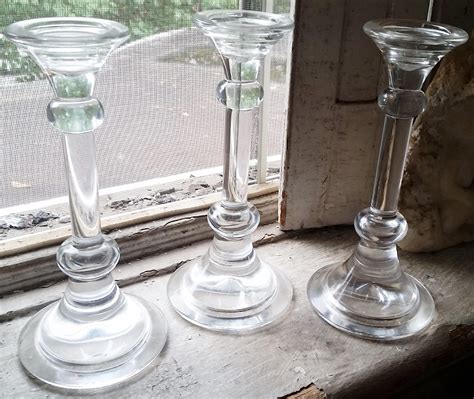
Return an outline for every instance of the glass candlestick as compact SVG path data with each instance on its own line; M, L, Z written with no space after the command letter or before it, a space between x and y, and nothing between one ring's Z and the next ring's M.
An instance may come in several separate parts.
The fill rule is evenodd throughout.
M211 39L219 54L223 65L225 79L217 85L217 98L226 107L223 190L223 199L211 207L208 214L208 222L215 235L209 251L196 262L181 267L172 277L168 285L168 295L171 303L179 314L189 321L207 329L230 333L242 333L259 329L281 318L289 308L292 298L292 287L286 277L260 260L253 248L251 236L259 224L259 214L256 208L247 201L247 189L252 127L254 114L252 110L259 106L263 99L263 89L257 79L262 60L276 42L292 31L293 23L287 16L260 12L217 10L198 13L193 18L194 24Z
M424 110L426 103L425 95L421 89L425 79L432 69L449 51L467 40L467 34L462 30L441 24L411 20L388 20L372 20L364 25L364 30L382 52L388 71L389 87L378 99L378 103L385 116L374 187L370 207L360 212L354 222L360 241L353 255L343 263L321 269L313 275L308 284L308 296L313 307L322 318L334 327L365 338L381 340L394 340L414 335L428 326L435 314L434 302L429 292L418 280L402 271L397 254L396 243L406 235L407 225L404 217L396 211L413 119Z
M5 36L31 57L42 69L52 86L55 96L47 108L47 116L51 124L61 132L69 192L72 232L72 237L61 245L57 254L57 265L69 278L63 298L42 310L27 323L19 336L19 359L29 373L40 380L56 387L74 390L94 390L120 383L140 373L156 359L166 341L166 322L160 311L154 306L137 297L123 294L116 284L111 273L119 260L119 249L115 241L101 233L98 203L98 184L93 131L101 125L104 116L102 105L93 95L96 76L109 54L128 39L128 28L116 22L89 18L45 18L18 22L6 27Z

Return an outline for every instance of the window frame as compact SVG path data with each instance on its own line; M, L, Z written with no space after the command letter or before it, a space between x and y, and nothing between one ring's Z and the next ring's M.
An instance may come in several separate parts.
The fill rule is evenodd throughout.
M210 206L221 199L221 193L217 193L129 211L101 217L102 230L117 240L121 249L121 263L139 254L152 254L185 245L208 238L212 235L206 220L207 211ZM55 254L58 246L71 235L71 228L69 224L42 231L29 233L0 240L0 295L12 293L16 290L32 289L64 277L59 272L55 263ZM269 129L266 123L259 123L257 159L250 163L256 170L256 184L249 186L249 197L260 211L262 224L275 222L277 218L279 180L267 181L267 167L268 149L267 144ZM14 207L26 212L37 210L39 205L47 204L67 207L67 196L18 207ZM269 89L270 81L269 77L271 61L270 54L264 64L262 78L264 89ZM273 12L273 0L262 0L262 9L267 12ZM270 113L264 102L260 110L260 118ZM239 4L241 9L248 7L252 8L252 1L246 2L241 0ZM100 196L107 195L109 190L100 190ZM48 212L50 207L41 205L41 210ZM130 236L134 237L135 243L128 245ZM174 240L162 239L167 236ZM161 242L156 236L162 236Z
M294 4L295 29L290 60L292 66L289 91L288 120L286 140L283 152L283 166L281 170L281 180L249 186L249 197L261 212L262 224L275 221L279 212L279 223L283 230L293 230L339 224L351 224L356 213L368 203L372 182L380 126L375 101L337 101L338 85L342 74L351 72L330 69L342 65L344 31L351 22L351 9L359 8L359 18L374 17L370 2L359 0L327 0L317 4L296 0ZM162 205L102 219L103 229L117 239L122 251L122 261L166 250L208 238L212 235L205 216L210 205L220 199L220 193ZM35 282L33 276L53 276L57 270L53 256L59 243L70 235L67 227L58 231L20 239L16 242L0 243L0 257L9 255L0 261L0 280L5 277L3 284L4 291L38 286L47 281L46 277ZM398 17L422 17L426 15L429 0L386 0L386 14ZM335 126L343 131L364 118L370 121L352 132L350 136L340 135ZM367 143L362 154L351 159L351 149L363 139ZM446 5L435 3L435 14L442 15ZM339 163L341 148L345 148L342 158L349 159L349 166ZM363 170L357 177L344 173L349 169ZM340 37L336 49L330 49L332 37ZM321 76L326 71L332 72L329 79L321 84ZM39 265L36 272L30 271L35 262ZM328 56L332 56L331 63L323 63ZM21 266L26 272L25 278L21 277ZM160 241L169 234L173 239ZM380 76L378 71L368 79ZM319 44L313 41L317 36Z

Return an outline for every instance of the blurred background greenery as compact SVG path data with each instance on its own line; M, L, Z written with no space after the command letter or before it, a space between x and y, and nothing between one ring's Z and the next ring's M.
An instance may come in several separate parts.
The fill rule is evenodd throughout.
M191 16L196 12L208 9L235 9L239 7L239 0L0 0L0 22L2 29L9 24L17 21L34 18L69 16L93 17L114 20L122 23L129 27L132 41L157 33L191 26ZM0 50L0 75L14 75L16 81L31 81L42 77L38 67L26 57L20 56L14 45L3 40ZM261 10L265 0L243 0L243 9ZM274 0L274 13L289 12L286 0Z

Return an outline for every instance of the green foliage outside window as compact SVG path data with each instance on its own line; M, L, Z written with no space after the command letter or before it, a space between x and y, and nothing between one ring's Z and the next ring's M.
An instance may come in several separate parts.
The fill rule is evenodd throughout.
M0 24L2 28L13 22L32 18L70 16L93 17L115 20L129 27L132 41L157 33L191 26L191 16L197 11L216 8L229 9L238 8L239 0L0 0ZM42 77L41 72L35 64L27 58L19 55L14 45L2 39L0 51L0 75L13 75L17 81L31 81Z

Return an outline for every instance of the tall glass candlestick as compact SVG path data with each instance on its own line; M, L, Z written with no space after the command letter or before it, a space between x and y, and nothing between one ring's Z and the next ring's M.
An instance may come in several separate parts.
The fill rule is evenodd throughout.
M263 99L263 88L257 80L262 60L270 51L273 45L292 30L293 22L286 16L260 12L216 10L199 13L193 17L194 24L206 35L211 38L221 58L225 79L217 85L217 98L226 108L225 131L223 199L209 208L208 221L215 234L213 242L207 254L196 262L182 267L172 276L168 286L168 296L176 311L186 319L205 328L230 333L248 332L264 327L283 316L291 304L292 288L286 277L260 260L253 248L250 235L255 231L259 223L259 214L256 208L247 201L247 189L253 114L252 110L260 105Z
M42 310L29 321L21 332L19 340L19 358L26 370L40 380L57 387L73 390L95 390L122 382L145 370L157 357L166 342L166 322L158 309L140 298L123 294L116 284L111 273L119 259L119 249L115 241L101 233L98 203L98 184L93 131L101 125L104 115L101 103L93 97L96 75L110 53L128 39L128 28L116 22L90 18L43 18L14 23L6 28L5 36L30 56L42 69L52 86L55 96L47 108L47 116L52 125L61 132L69 192L72 229L72 237L61 245L57 254L57 265L69 278L63 299Z
M427 327L435 314L434 302L429 292L418 280L402 271L397 254L396 243L406 235L407 224L404 218L397 210L398 200L413 119L424 110L426 103L425 95L421 89L424 81L432 69L449 51L467 40L467 34L462 30L446 25L423 21L386 19L370 21L364 25L364 31L375 43L381 51L388 69L389 87L378 99L378 103L385 116L374 187L370 207L360 212L354 222L360 241L353 255L345 263L321 269L313 275L308 286L309 299L316 312L326 321L337 328L366 338L381 340L393 340L413 335Z

